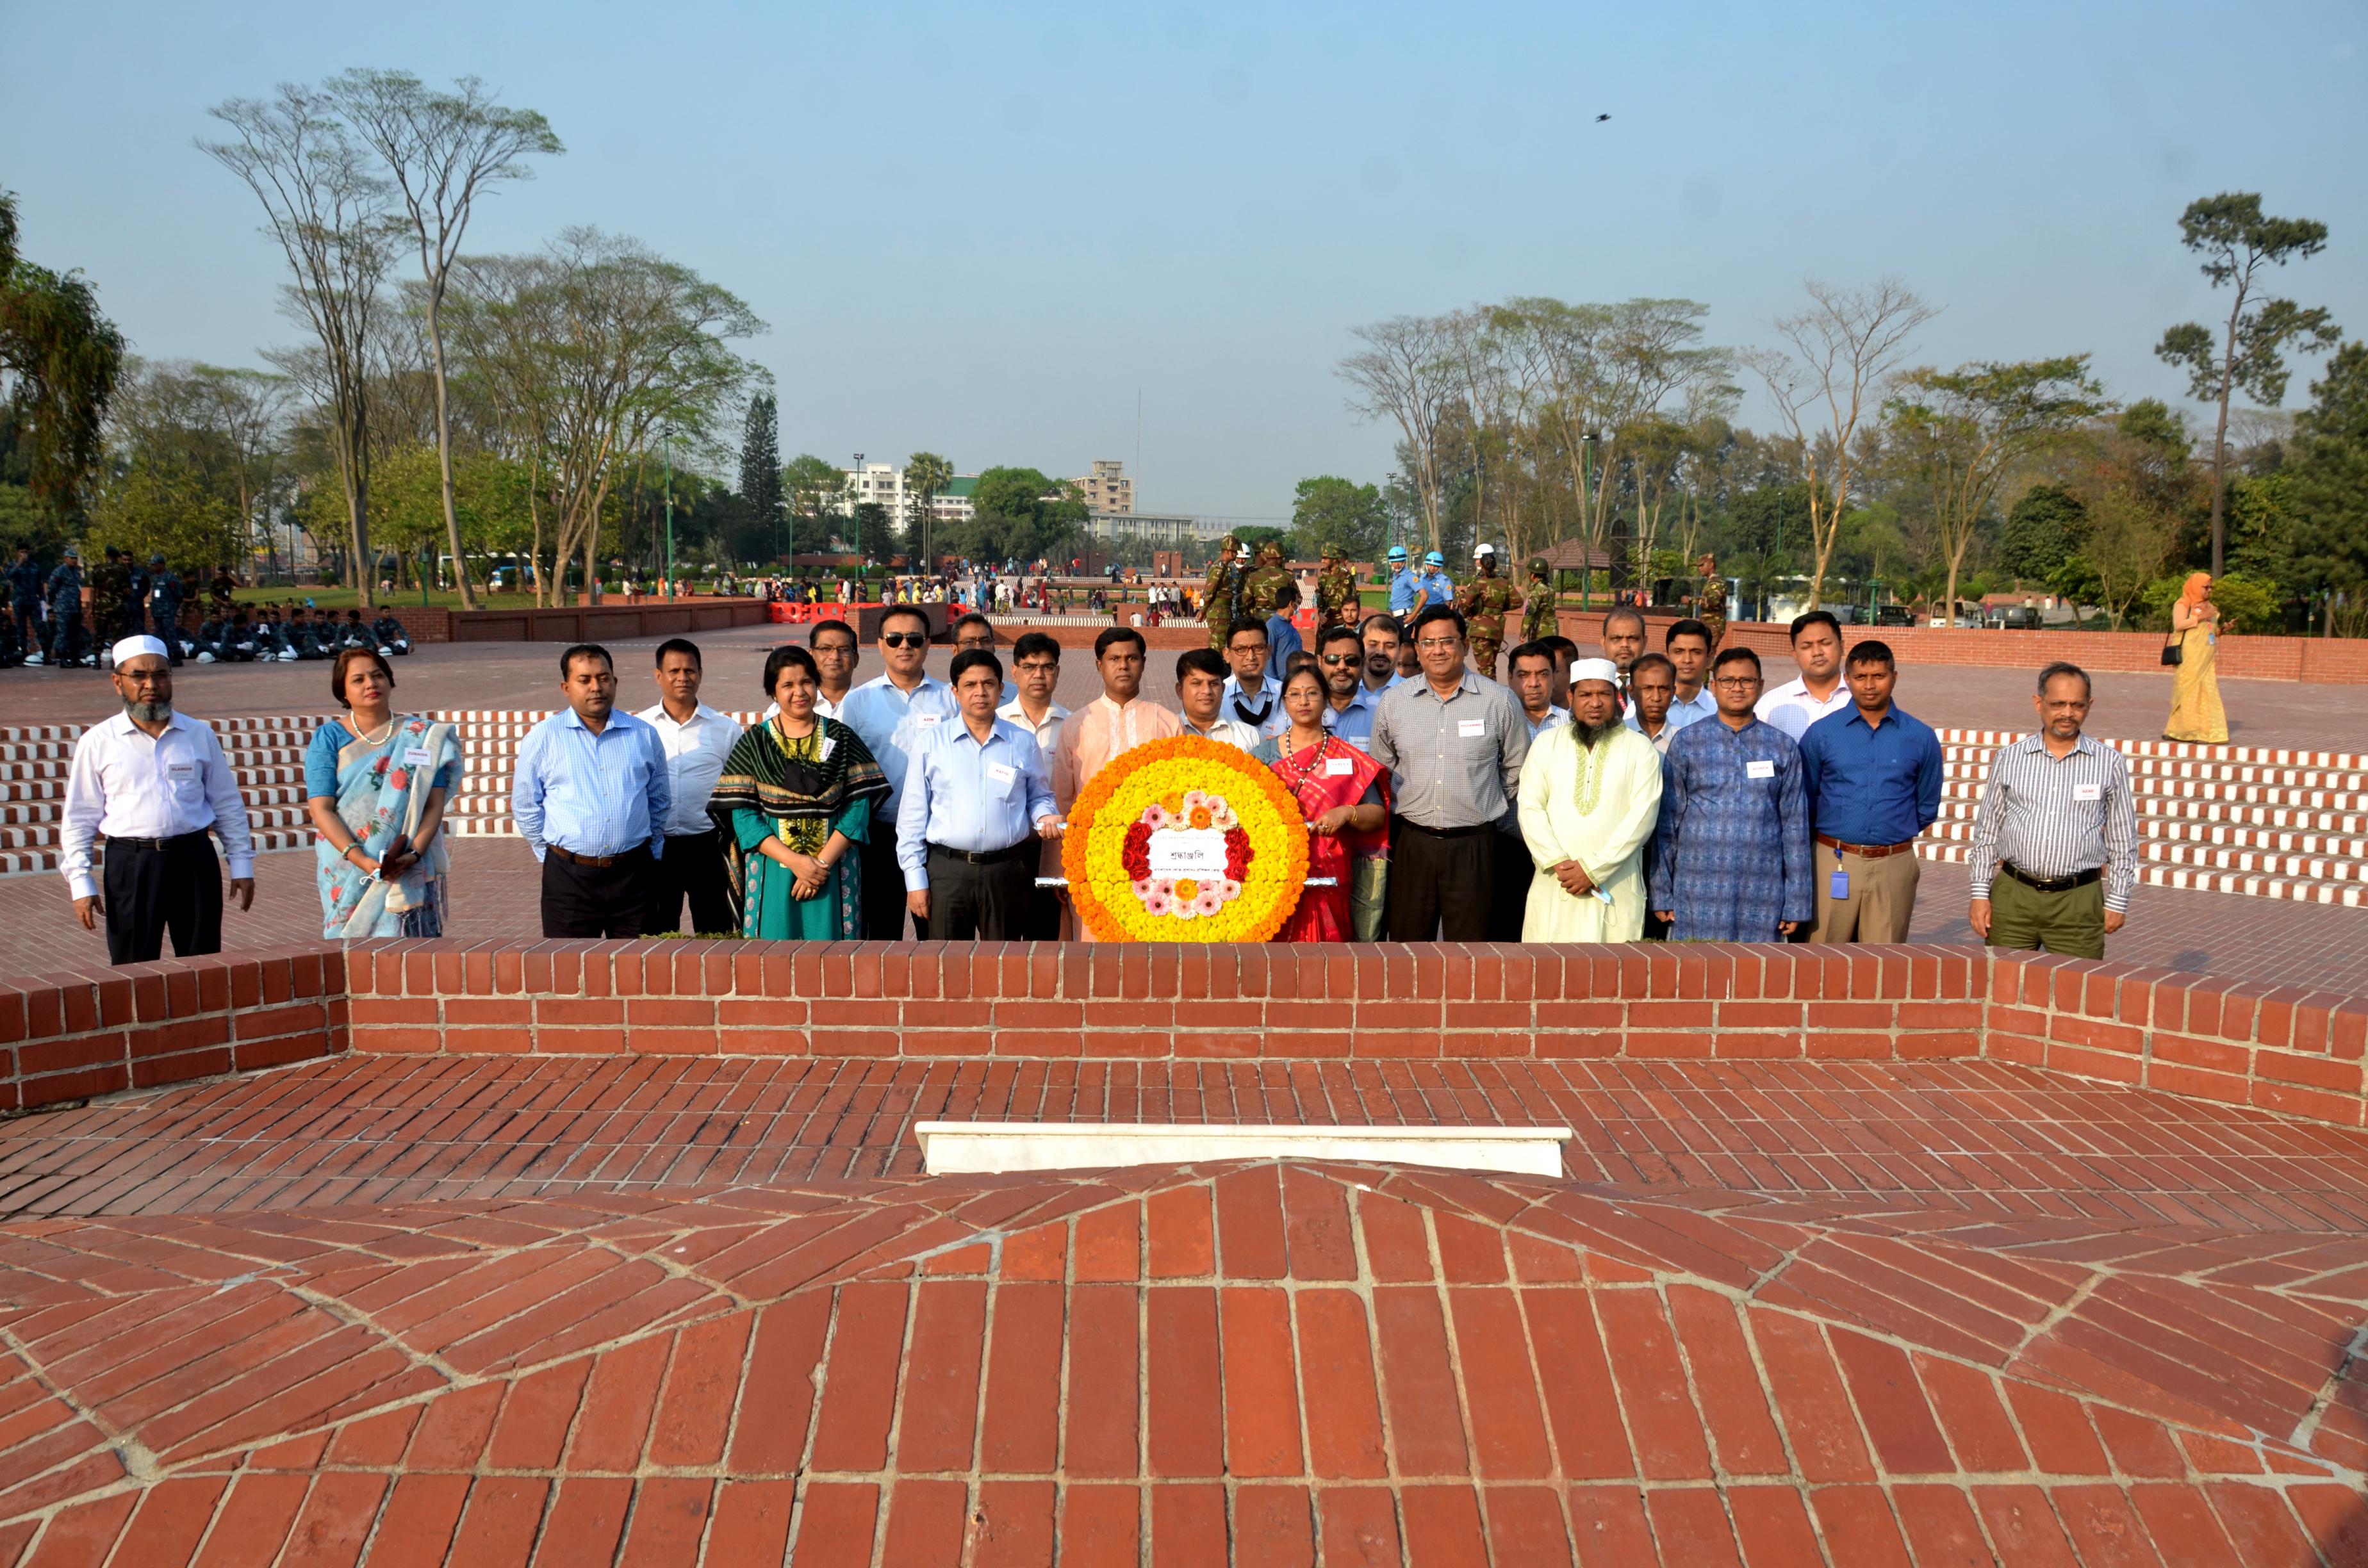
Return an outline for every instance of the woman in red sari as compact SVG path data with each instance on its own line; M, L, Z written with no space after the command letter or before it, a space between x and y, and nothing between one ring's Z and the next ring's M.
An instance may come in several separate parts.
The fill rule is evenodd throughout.
M1324 724L1325 687L1315 666L1296 669L1285 678L1281 700L1291 723L1287 732L1262 741L1250 755L1268 765L1294 794L1311 827L1308 876L1333 879L1333 886L1305 888L1297 907L1275 939L1289 942L1329 942L1355 940L1350 889L1357 861L1382 858L1386 852L1389 775L1383 767L1362 752L1333 736Z

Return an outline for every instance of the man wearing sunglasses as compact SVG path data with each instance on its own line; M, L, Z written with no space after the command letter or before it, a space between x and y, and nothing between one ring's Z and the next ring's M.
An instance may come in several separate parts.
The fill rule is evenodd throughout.
M939 725L960 722L951 687L923 672L929 630L926 613L912 607L894 606L882 612L879 638L884 674L848 691L839 717L860 734L889 779L891 792L873 811L874 821L894 823L910 756ZM876 940L902 940L907 912L906 891L894 832L876 831L863 846L864 924L867 937ZM917 939L928 939L927 921L914 921Z
M1363 676L1364 652L1361 639L1357 628L1338 622L1325 628L1318 637L1317 665L1327 697L1323 721L1336 736L1360 750L1367 749L1380 697L1367 687Z

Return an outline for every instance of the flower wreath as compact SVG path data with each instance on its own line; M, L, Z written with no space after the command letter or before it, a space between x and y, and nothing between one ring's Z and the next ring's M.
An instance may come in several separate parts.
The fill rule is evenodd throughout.
M1187 734L1136 746L1113 759L1097 774L1070 808L1064 858L1071 899L1086 929L1100 940L1232 942L1269 941L1293 913L1304 891L1308 864L1305 824L1296 798L1270 770L1235 745ZM1154 869L1154 835L1168 831L1221 834L1225 858L1222 874L1161 875Z

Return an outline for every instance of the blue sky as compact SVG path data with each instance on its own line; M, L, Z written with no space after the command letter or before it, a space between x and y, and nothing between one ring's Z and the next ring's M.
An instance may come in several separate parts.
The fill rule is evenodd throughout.
M1284 515L1296 479L1326 471L1378 480L1390 465L1390 433L1352 420L1332 371L1356 323L1531 292L1580 300L1683 294L1710 303L1715 341L1756 343L1812 275L1855 282L1896 271L1947 311L1919 339L1929 361L2089 352L2116 394L2180 396L2182 381L2150 354L2163 326L2214 308L2175 231L2189 199L2237 187L2334 227L2331 250L2278 281L2368 332L2368 7L2332 4L1854 7L1698 5L723 6L704 5L131 6L0 0L0 35L15 60L74 62L59 71L12 70L0 104L0 181L19 192L29 255L86 270L141 353L242 364L294 332L274 312L279 269L245 189L190 146L213 102L360 64L406 67L435 82L470 72L550 117L570 151L485 210L472 249L529 249L570 222L630 232L741 294L773 329L746 350L777 376L784 451L892 459L935 449L966 471L1001 461L1078 473L1096 456L1134 460L1142 394L1142 506L1247 517Z

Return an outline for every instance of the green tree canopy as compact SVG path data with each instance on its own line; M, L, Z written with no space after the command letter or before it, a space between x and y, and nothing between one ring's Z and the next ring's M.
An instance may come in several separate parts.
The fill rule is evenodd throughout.
M1349 560L1377 560L1383 551L1390 517L1379 488L1329 474L1303 479L1296 486L1292 510L1292 536L1297 551L1305 556L1319 556L1326 548L1333 548Z
M1089 509L1075 485L1064 480L1053 480L1034 468L994 467L982 472L972 491L973 518L962 532L959 552L975 559L1031 561L1041 557L1056 557L1083 533Z
M2078 552L2086 540L2088 528L2086 510L2078 496L2057 483L2043 483L2027 490L2008 513L1999 546L1999 564L2016 578L2044 583L2063 568L2066 559Z
M2294 586L2323 598L2325 625L2356 635L2368 631L2368 344L2348 344L2330 359L2323 378L2313 386L2314 405L2297 419L2288 497L2294 513L2292 570ZM2346 601L2339 614L2331 597L2340 594Z
M77 270L61 274L24 259L18 253L16 198L0 189L0 370L11 381L6 401L15 444L33 501L64 520L80 516L88 482L100 459L107 410L124 363L127 347L120 331L99 312L95 290Z

